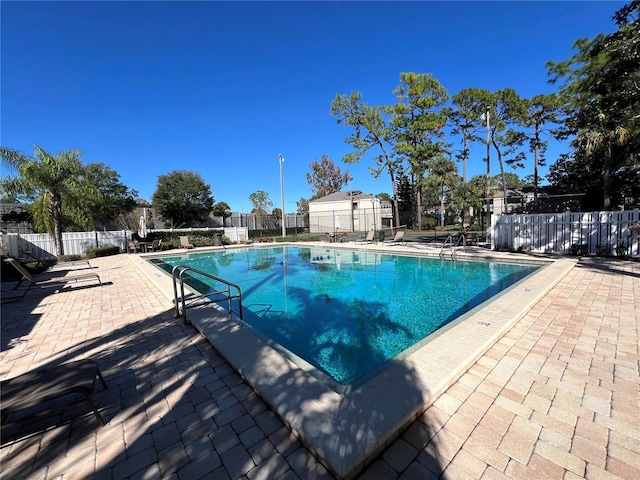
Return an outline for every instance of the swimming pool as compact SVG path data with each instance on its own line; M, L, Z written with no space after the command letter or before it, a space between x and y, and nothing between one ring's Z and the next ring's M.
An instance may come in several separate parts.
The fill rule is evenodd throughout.
M538 269L540 265L520 265L496 262L456 261L355 250L284 246L265 248L250 248L155 258L152 262L167 271L176 265L186 265L236 283L242 289L244 322L284 353L292 352L294 361L306 362L305 369L332 385L357 387L381 369L390 360L417 347L429 335L503 291ZM207 287L203 278L196 286L201 291Z

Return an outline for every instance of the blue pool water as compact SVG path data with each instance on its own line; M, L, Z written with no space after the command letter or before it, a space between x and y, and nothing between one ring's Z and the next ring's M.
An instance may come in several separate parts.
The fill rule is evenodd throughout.
M252 248L192 254L154 259L153 263L168 271L175 265L186 265L236 283L242 289L244 321L262 335L292 352L342 385L352 384L434 332L535 271L539 266L469 261L456 261L369 252L288 246L271 248ZM208 287L199 282L196 286L201 290Z

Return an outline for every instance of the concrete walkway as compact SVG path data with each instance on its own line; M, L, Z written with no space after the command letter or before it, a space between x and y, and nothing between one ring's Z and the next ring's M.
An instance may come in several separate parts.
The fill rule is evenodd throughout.
M95 396L107 425L101 428L86 405L44 412L21 419L16 413L3 427L0 454L2 478L31 479L205 479L260 479L333 478L203 338L172 316L172 304L122 255L90 261L106 285L61 292L30 288L18 302L5 303L13 295L3 283L1 326L0 379L12 377L35 367L89 357L97 359L109 388L96 387ZM640 322L640 263L588 259L581 262L460 378L360 476L367 479L611 478L640 479L640 359L638 326Z

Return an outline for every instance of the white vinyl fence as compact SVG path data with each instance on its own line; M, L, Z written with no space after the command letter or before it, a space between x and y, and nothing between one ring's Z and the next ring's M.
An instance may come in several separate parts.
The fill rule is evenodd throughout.
M64 251L66 255L84 255L89 248L101 247L113 245L119 247L121 252L126 252L128 242L135 231L121 230L119 231L66 232L62 234L63 238ZM25 252L29 257L41 260L49 259L57 256L54 242L48 234L20 234L14 233L0 234L0 242L3 247L3 255L19 258L25 257ZM224 235L233 242L237 242L241 234L248 235L246 227L224 227ZM158 231L171 231L187 235L194 230L207 230L205 229L175 229L171 230L154 230Z
M494 216L491 223L491 248L502 247L515 250L522 249L527 251L543 253L570 253L572 245L585 245L589 254L617 255L619 247L625 247L629 256L640 256L640 234L628 227L640 224L640 209L623 211L590 212L586 213L568 212L552 214L521 214Z

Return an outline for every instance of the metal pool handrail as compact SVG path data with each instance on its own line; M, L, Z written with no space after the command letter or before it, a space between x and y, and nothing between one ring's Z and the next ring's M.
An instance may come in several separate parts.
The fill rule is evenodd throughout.
M232 317L232 300L238 298L238 312L241 326L243 323L242 300L241 288L236 284L194 268L184 265L178 265L172 268L174 299L176 316L182 316L185 323L188 323L186 312L187 306L184 289L184 280L183 276L188 272L192 272L211 279L226 285L226 288L216 291L203 294L190 296L188 300L191 304L198 300L205 299L209 299L209 303L218 303L224 300L228 300L228 313L230 320ZM222 298L214 299L209 298L215 295L221 295ZM235 289L235 293L233 295L231 289ZM178 296L178 282L180 286ZM179 309L182 305L182 310Z
M465 252L466 250L466 238L464 234L460 234L454 246L453 239L452 234L449 234L443 243L440 251L439 256L444 256L446 247L447 249L447 243L449 244L449 248L451 253L451 257L454 258L456 257L456 249L462 241L462 251Z

